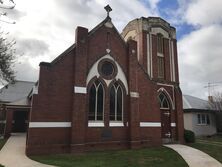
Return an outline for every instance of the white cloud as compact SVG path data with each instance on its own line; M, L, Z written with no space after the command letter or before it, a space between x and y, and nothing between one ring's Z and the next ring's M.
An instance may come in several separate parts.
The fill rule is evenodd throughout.
M162 0L144 0L144 2L148 4L150 8L152 13L154 14L158 13L158 3Z
M206 98L207 93L208 89L204 89L208 82L215 82L222 81L221 76L222 67L221 65L222 41L222 34L216 32L222 32L222 26L218 25L211 25L192 32L186 36L178 42L179 63L180 71L180 78L182 89L184 93Z
M184 33L184 31L188 34L183 34L182 39L178 39L178 48L180 76L180 80L181 86L183 93L188 94L207 99L208 93L208 89L203 87L209 82L214 83L222 80L220 76L222 69L220 62L222 51L222 36L220 32L222 31L222 17L221 13L222 9L222 1L218 0L178 0L178 9L174 11L169 9L170 17L170 23L176 25L177 29ZM211 88L210 92L214 91L220 91L222 87L222 84L218 83L216 87ZM189 26L193 26L194 30L189 32L185 29L184 24L188 24Z
M16 65L17 75L18 79L36 80L38 76L38 64L42 61L50 61L56 57L73 43L75 38L75 27L82 26L86 27L90 30L102 21L107 16L104 7L107 3L114 9L110 14L115 25L120 32L130 20L144 16L159 15L158 11L163 9L158 9L158 3L162 0L130 0L132 1L124 0L119 1L105 0L66 0L62 1L46 0L19 0L14 10L9 12L9 17L15 19L17 25L4 25L5 30L10 32L11 36L17 40L17 45L19 52L24 51L24 55ZM179 6L178 10L174 11L168 11L172 13L172 18L168 21L172 24L180 26L185 22L194 26L196 26L196 30L178 41L179 62L181 86L184 93L194 95L201 97L206 97L208 90L202 87L209 82L218 81L222 70L220 66L220 56L222 52L221 48L222 44L220 32L222 31L221 25L222 21L221 15L222 7L222 0L178 0ZM30 39L33 42L27 45L24 40ZM39 50L33 47L33 43L37 43Z
M39 71L38 68L32 68L34 67L30 64L29 59L28 57L24 57L19 59L18 58L18 63L16 63L14 68L16 73L15 72L16 76L16 79L21 80L30 81L34 81L34 82L38 80Z
M202 26L214 24L217 24L222 23L222 1L220 0L195 0L190 3L185 14L185 18L188 23L197 26L199 25Z
M169 21L175 25L182 25L180 24L186 23L194 26L199 28L201 26L208 26L212 24L221 24L222 22L222 13L221 15L222 7L222 1L220 0L177 0L178 5L178 9L176 10L169 9L168 12L170 19Z
M8 17L15 19L16 23L15 25L6 24L2 25L5 30L10 32L10 36L14 38L17 42L16 46L19 54L24 54L22 58L19 58L19 63L16 64L17 78L22 79L31 79L36 80L36 72L38 68L38 64L42 61L51 61L71 45L74 43L75 35L75 28L78 26L84 26L90 30L102 21L106 16L106 12L103 7L108 4L114 9L110 14L116 27L121 31L126 24L131 20L142 16L146 17L154 13L153 9L145 7L141 1L135 0L130 1L126 0L117 1L107 0L66 0L62 1L46 0L20 0L16 2L16 6L14 10L8 12ZM158 0L150 0L154 7ZM21 69L24 67L25 70Z

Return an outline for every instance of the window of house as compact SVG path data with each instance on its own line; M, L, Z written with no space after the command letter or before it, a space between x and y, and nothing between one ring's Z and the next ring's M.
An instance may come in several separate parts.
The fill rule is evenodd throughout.
M158 97L160 108L161 109L169 109L170 108L168 100L166 96L163 92L161 92Z
M197 114L197 119L198 125L209 125L210 123L210 119L208 114Z
M110 90L110 120L113 121L123 121L123 91L120 85L116 82L112 85L112 86Z
M91 120L96 120L94 121L100 120L98 121L103 120L104 106L104 89L102 83L98 80L96 80L92 85L89 91L89 112L88 119Z
M164 63L165 65L164 61L163 46L163 38L162 34L157 34L157 64L158 70L157 68L158 72L158 78L164 78L165 70L164 71L165 66Z

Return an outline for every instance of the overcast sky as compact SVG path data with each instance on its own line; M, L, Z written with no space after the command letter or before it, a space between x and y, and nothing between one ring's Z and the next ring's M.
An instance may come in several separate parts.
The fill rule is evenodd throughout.
M0 21L0 25L6 31L10 32L10 37L13 37L17 42L16 47L18 55L23 55L18 57L18 61L15 66L17 78L21 80L36 81L38 78L39 62L43 61L50 62L67 48L74 43L76 26L82 26L86 27L90 30L99 23L106 17L106 13L104 9L105 5L110 4L113 10L110 15L114 24L120 32L127 23L131 20L142 16L146 17L151 16L159 16L172 24L177 30L178 49L179 61L180 82L183 93L203 98L207 98L208 93L208 89L203 87L209 82L222 82L222 0L130 0L14 0L16 4L16 8L8 13L8 17L16 21L15 25L6 24ZM213 88L216 90L221 90L222 84L218 84Z

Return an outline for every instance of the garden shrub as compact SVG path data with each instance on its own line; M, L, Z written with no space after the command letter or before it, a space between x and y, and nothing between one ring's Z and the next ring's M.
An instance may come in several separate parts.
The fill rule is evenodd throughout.
M184 132L184 136L185 142L190 143L194 143L195 141L195 136L194 132L189 130L185 130Z

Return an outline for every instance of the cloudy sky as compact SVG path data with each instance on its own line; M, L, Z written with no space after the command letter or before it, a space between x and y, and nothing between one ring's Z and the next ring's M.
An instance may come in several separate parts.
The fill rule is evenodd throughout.
M106 13L103 8L107 3L114 9L111 13L112 20L116 27L121 32L124 26L131 20L135 18L153 16L160 16L172 24L177 30L178 49L179 59L180 81L183 93L203 98L207 98L208 93L208 89L203 87L209 82L213 83L222 81L222 18L222 0L129 0L46 0L14 0L16 4L15 10L8 11L8 17L16 21L15 25L6 24L0 21L0 26L6 31L10 32L10 37L15 39L17 43L16 47L18 55L18 61L15 65L17 79L35 81L38 79L39 62L44 61L51 61L68 47L73 44L75 37L75 28L79 25L91 29L99 23L106 17ZM212 90L221 90L222 84L218 82Z

